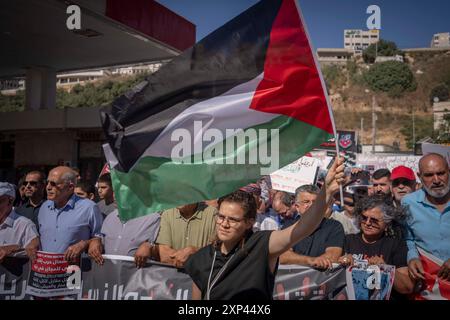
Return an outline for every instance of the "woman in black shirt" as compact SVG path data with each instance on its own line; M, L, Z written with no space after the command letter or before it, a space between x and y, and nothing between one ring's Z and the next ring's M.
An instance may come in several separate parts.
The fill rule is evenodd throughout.
M324 185L309 213L298 222L286 229L277 231L262 231L253 233L252 228L255 221L256 211L256 204L253 196L242 191L237 191L219 200L219 211L216 217L216 241L212 244L201 249L186 261L185 270L193 280L192 299L222 299L271 300L272 296L279 255L313 232L322 220L327 207L332 203L334 194L339 190L339 184L344 182L344 168L342 159L338 159L333 165L329 171Z
M385 264L392 265L396 267L394 282L394 288L398 293L407 294L412 292L414 285L408 274L407 261L407 248L406 243L401 237L401 232L395 232L393 225L400 222L404 217L404 207L395 208L385 196L375 195L359 200L355 209L355 214L358 220L361 232L357 234L346 235L344 245L344 251L346 254L339 259L339 262L345 265L353 265L354 260L367 260L368 264L377 265Z

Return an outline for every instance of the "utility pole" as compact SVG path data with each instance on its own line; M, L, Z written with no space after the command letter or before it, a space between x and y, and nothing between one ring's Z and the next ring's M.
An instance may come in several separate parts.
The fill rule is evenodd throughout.
M364 124L364 119L365 118L361 117L361 122L360 137L360 144L363 145L363 140Z
M415 150L416 137L415 130L415 121L414 106L412 109L412 121L413 137L413 150Z
M375 109L376 99L374 94L372 97L372 151L373 155L375 153L376 135L376 126L377 116L375 112Z

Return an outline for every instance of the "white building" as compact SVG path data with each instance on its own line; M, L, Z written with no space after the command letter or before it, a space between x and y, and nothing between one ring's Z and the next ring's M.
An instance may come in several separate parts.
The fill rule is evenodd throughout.
M360 54L372 44L377 43L380 39L380 30L369 30L367 31L363 30L349 29L344 30L344 48L352 50L356 54Z
M345 64L350 60L353 58L354 54L353 50L340 48L319 48L318 47L317 52L318 59L321 64L321 65L338 64Z
M434 48L443 48L450 47L450 33L448 32L446 33L442 33L434 34L431 43L431 47Z
M377 63L383 62L392 61L404 62L404 60L403 56L399 55L394 55L396 56L377 56L376 60L374 61Z

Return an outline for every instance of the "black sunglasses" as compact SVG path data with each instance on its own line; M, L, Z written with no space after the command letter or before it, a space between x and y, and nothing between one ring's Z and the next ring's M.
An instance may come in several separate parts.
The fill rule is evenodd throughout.
M40 183L37 181L24 181L22 184L22 186L27 186L28 184L33 187L35 187Z

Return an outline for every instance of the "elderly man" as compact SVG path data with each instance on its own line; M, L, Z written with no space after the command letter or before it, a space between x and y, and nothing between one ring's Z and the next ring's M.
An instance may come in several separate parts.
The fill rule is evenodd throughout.
M337 262L339 257L342 255L345 235L341 223L332 219L324 218L320 224L312 234L299 242L291 249L287 251L280 256L280 264L298 264L305 265L322 269L326 269L331 268L333 262ZM299 219L308 214L308 210L316 200L320 190L318 187L312 185L300 186L296 191L295 200L295 206L299 215ZM286 228L291 225L288 224L283 227Z
M438 277L442 279L450 280L450 197L449 166L446 160L441 155L432 153L422 157L419 162L419 170L418 175L422 183L422 189L406 196L402 200L402 205L408 206L410 215L407 221L407 232L406 239L408 247L408 265L409 273L412 279L417 280L424 279L424 271L423 266L419 258L417 246L429 252L444 262L438 273Z
M41 238L42 250L54 253L64 253L66 260L70 262L76 262L80 256L88 247L89 240L97 237L101 237L101 228L103 220L101 213L95 203L90 200L81 198L74 194L75 185L77 181L76 174L71 168L62 166L54 168L50 171L47 182L47 201L44 202L40 210L38 219Z
M101 231L104 236L103 242L98 238L90 241L88 253L99 265L103 264L102 250L104 246L104 254L114 255L133 256L137 267L144 267L148 259L159 260L157 248L154 244L159 231L160 219L160 213L155 213L125 221L120 218L118 210L117 209L106 217L103 223Z
M26 175L22 185L25 187L24 194L27 200L24 204L16 209L17 213L31 220L37 227L38 223L38 216L40 208L42 204L45 200L45 174L39 171L31 171Z
M39 247L39 239L36 227L31 220L28 219L17 214L13 208L13 205L16 194L15 189L13 185L5 182L0 182L0 264L4 259L5 257L24 249L29 257L33 260Z
M167 210L163 212L161 216L160 229L156 242L158 244L160 259L161 262L171 264L178 267L182 267L190 255L196 252L201 248L207 245L214 239L216 228L215 214L217 213L217 209L213 207L209 207L201 203L194 203Z
M416 180L415 175L413 170L407 167L403 166L398 166L392 170L391 177L391 189L393 197L394 202L394 206L398 206L401 205L401 201L406 195L416 191Z

